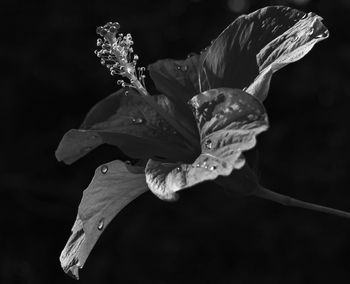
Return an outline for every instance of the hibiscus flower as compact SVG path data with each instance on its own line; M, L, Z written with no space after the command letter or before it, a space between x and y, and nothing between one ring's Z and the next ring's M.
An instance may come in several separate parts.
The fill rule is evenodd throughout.
M124 35L119 33L119 23L109 23L97 29L97 33L103 38L96 43L101 49L96 52L102 63L108 67L112 75L121 75L129 81L119 80L120 90L99 102L90 110L80 128L67 131L59 145L56 154L58 160L71 164L103 143L113 145L138 162L133 164L117 160L105 164L96 169L93 179L83 194L71 235L60 257L61 264L65 272L76 278L96 242L103 231L120 210L137 197L149 189L162 200L176 200L178 191L206 181L213 181L228 189L242 194L260 196L286 205L303 207L348 217L349 213L300 201L271 191L259 185L257 178L246 162L242 153L254 147L256 143L256 136L268 128L267 114L262 103L267 95L272 74L289 63L297 61L309 52L316 43L328 37L328 32L318 15L280 6L273 6L258 10L248 15L242 15L226 28L211 45L200 53L191 56L184 60L161 60L149 66L149 73L161 95L150 95L145 86L143 68L136 68L138 56L133 54L131 34Z

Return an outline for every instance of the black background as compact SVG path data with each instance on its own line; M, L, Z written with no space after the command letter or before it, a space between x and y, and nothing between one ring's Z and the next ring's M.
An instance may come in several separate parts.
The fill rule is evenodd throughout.
M123 32L131 32L135 42L134 48L140 57L139 64L144 66L162 58L184 58L188 53L201 50L241 13L246 13L268 5L284 4L321 15L330 31L330 38L318 44L304 59L285 68L274 75L266 104L272 128L258 137L261 183L267 187L298 198L350 211L349 168L350 137L349 122L350 92L348 80L350 60L349 1L286 0L274 1L251 0L242 2L237 0L107 1L7 1L1 1L2 39L0 54L2 74L0 88L1 143L0 210L1 218L0 241L0 283L74 283L60 268L58 257L69 236L83 189L88 185L95 168L102 163L118 158L120 154L114 147L102 146L70 167L55 161L54 151L65 131L78 126L91 106L118 88L115 77L111 77L93 53L96 41L95 28L109 21L121 22ZM208 183L183 192L179 201L175 203L162 202L149 192L137 199L119 214L99 240L81 273L81 283L350 283L350 220L296 208L290 208L255 198L229 198L220 188Z

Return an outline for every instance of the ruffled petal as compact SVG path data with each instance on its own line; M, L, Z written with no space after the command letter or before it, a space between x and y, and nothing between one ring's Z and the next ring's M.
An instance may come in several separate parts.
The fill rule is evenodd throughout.
M80 129L72 129L65 134L56 151L56 156L58 160L70 164L82 157L98 146L104 143L117 146L126 154L133 158L147 158L156 156L171 160L182 158L182 159L187 160L193 156L193 150L188 144L186 140L166 121L158 113L146 100L152 101L156 106L160 108L168 115L180 120L182 119L181 115L175 111L172 104L165 96L160 95L145 98L141 96L133 89L122 89L103 100L91 109L84 121ZM196 133L195 128L192 133Z
M247 92L252 94L262 100L266 97L272 73L292 62L299 60L310 51L314 44L328 36L328 32L321 22L322 18L313 13L307 14L292 8L280 6L272 6L260 9L248 15L243 15L238 18L223 31L210 47L207 52L203 63L204 75L200 77L201 85L201 91L221 87L238 88L243 89L248 88Z
M242 152L250 149L254 147L256 143L256 136L263 131L267 130L268 126L267 116L264 108L260 101L247 93L237 89L220 88L207 91L195 96L190 102L193 108L200 134L201 140L201 153L193 163L165 163L150 159L147 164L145 170L147 183L151 191L163 200L171 200L176 199L176 192L182 189L187 188L204 181L216 179L219 176L229 176L234 169L239 170L244 166L245 162Z
M114 217L128 204L148 189L147 185L145 181L144 169L140 167L135 167L116 160L101 166L96 169L94 177L88 187L84 190L83 197L79 206L77 217L72 229L72 233L66 245L61 254L60 259L61 265L65 272L77 279L79 278L78 272L83 266L86 260L98 239L102 233Z

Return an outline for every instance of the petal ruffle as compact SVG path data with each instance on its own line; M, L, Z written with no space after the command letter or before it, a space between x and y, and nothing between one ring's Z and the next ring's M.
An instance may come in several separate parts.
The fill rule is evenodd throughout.
M182 189L187 188L204 181L216 179L219 176L229 176L234 169L241 169L246 162L241 153L254 147L256 143L256 135L257 135L268 128L268 122L266 113L264 108L260 101L247 93L237 89L215 89L204 92L194 97L190 102L193 107L200 133L201 141L201 153L194 162L190 164L176 163L163 163L159 161L151 160L147 163L145 171L147 184L152 192L162 199L171 200L176 198L176 192Z
M193 150L190 149L183 138L170 124L166 122L152 106L141 96L134 89L123 89L106 98L92 108L86 117L80 129L72 129L65 134L56 151L56 156L58 160L70 164L82 157L101 144L105 143L117 146L126 154L133 158L147 158L155 156L162 157L171 160L178 160L179 158L187 160L193 156ZM172 104L165 96L160 95L156 96L148 97L147 100L153 100L155 104L170 116L176 117L176 120L181 120L182 116L175 111Z
M77 279L79 278L78 272L83 266L86 260L98 239L104 230L115 216L129 203L143 193L148 189L145 179L143 168L128 165L116 160L101 166L96 169L94 177L88 187L84 190L83 197L79 206L77 217L72 229L72 233L67 243L60 256L61 265L65 272Z
M292 8L280 6L273 6L260 9L250 14L241 16L225 29L213 43L208 50L203 62L204 76L201 76L201 91L221 87L237 88L244 89L248 88L247 92L252 94L263 101L266 97L268 90L270 80L273 73L289 63L294 62L300 59L310 51L314 44L328 36L328 31L321 22L322 18L313 13L307 14Z

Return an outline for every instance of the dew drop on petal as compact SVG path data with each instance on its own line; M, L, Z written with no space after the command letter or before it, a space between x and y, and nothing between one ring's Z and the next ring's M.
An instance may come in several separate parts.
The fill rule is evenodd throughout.
M143 124L144 123L144 119L142 118L132 118L132 123L137 125L138 124Z
M300 38L296 35L292 35L290 38L291 42L294 42L298 40Z
M104 165L101 167L101 172L102 174L106 174L108 171L108 166Z
M230 107L235 111L239 110L239 105L235 103L236 104L234 104Z
M216 170L217 166L211 166L210 169L211 171Z
M207 149L211 149L212 147L212 141L209 139L208 138L205 142L205 146Z
M256 118L257 117L253 114L249 114L248 117L249 120L255 120Z
M87 152L91 151L92 149L92 147L86 147L81 150L81 151L86 153Z
M98 228L97 226L98 230L102 231L101 230L103 229L104 225L104 221L105 220L101 219L98 224Z
M188 69L187 65L183 65L181 68L181 71L186 72Z
M179 173L181 170L180 166L179 168L178 166L175 170L177 170L175 171Z

